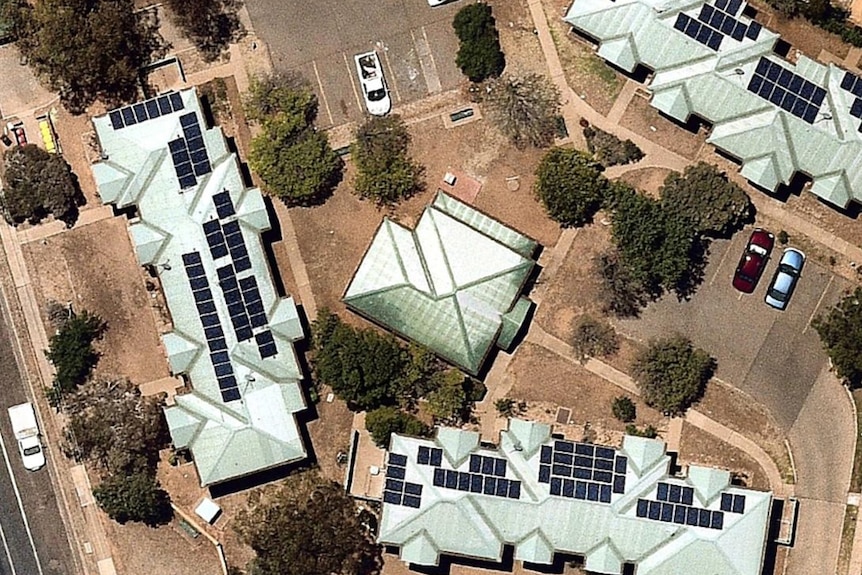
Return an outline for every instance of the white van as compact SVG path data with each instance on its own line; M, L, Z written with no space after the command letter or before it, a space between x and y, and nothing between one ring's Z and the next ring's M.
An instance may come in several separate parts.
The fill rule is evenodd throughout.
M35 471L45 466L45 457L41 442L39 429L34 409L31 403L18 404L7 409L24 467L28 470Z

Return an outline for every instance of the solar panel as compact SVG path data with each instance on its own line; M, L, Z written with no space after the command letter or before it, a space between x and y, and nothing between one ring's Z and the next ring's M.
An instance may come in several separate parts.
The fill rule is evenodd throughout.
M781 108L792 113L792 110L797 101L797 97L792 94L787 93L781 103Z
M591 444L579 443L575 445L575 453L580 455L593 456L595 447Z
M571 467L558 464L552 465L552 474L560 476L571 476L572 472Z
M861 80L857 78L852 89L852 93L856 96L858 97L862 97L862 80Z
M208 341L208 345L210 350L211 351L227 350L226 340L225 338L221 338Z
M587 493L587 483L580 481L576 481L575 492L575 499L585 500Z
M147 113L146 106L142 103L137 103L132 106L133 111L138 122L143 122L149 119Z
M386 469L386 473L387 477L393 477L399 479L404 479L406 472L404 467L396 466L391 466Z
M384 491L384 495L383 499L385 503L397 505L400 505L401 501L401 494L389 491Z
M201 263L202 261L199 252L190 252L181 255L184 264L187 265Z
M746 27L743 23L736 21L733 29L730 35L734 40L738 41L742 41L745 35Z
M433 483L434 487L442 487L445 482L445 471L439 468L434 470Z
M210 301L203 302L197 302L196 304L199 314L203 315L204 314L214 313L217 311L214 302Z
M708 40L711 33L710 29L704 26L700 26L700 27L695 38L697 41L703 44L706 44Z
M511 499L520 499L520 481L510 481L509 486L507 497Z
M187 175L179 178L179 182L181 189L187 189L192 187L197 184L197 179L192 175Z
M154 119L160 117L161 115L157 101L155 99L151 99L144 102L146 108L147 114L150 119Z
M622 473L622 474L626 473L627 463L627 458L624 456L617 456L615 462L614 471L617 473Z
M549 483L550 480L551 470L550 466L546 465L540 465L539 470L538 481L541 483Z
M724 514L720 511L713 511L712 515L710 527L713 529L723 529L723 522Z
M573 461L573 455L568 453L558 452L553 453L553 459L554 463L558 463L567 465L571 465Z
M181 127L185 128L188 126L198 123L197 116L194 112L191 112L180 116L180 123Z
M235 401L241 399L241 396L238 388L234 387L229 389L221 390L221 395L224 402L228 402Z
M169 96L170 101L173 111L178 111L184 109L184 106L182 98L180 94L176 92L171 92Z
M746 37L752 40L757 40L757 39L762 28L762 26L759 22L753 21L749 23L748 28L746 32Z
M799 93L802 97L806 99L811 100L814 94L814 90L815 86L810 82L804 81L799 91Z
M802 118L809 123L813 123L816 118L817 113L818 109L815 106L809 105L806 110Z
M668 497L668 500L673 503L679 503L681 500L681 487L678 485L670 485Z
M776 63L769 62L769 66L766 73L766 78L772 82L776 82L780 76L783 69L781 66L774 64Z
M235 214L235 209L229 193L226 191L213 195L213 201L215 205L219 219L223 219Z
M862 118L862 99L856 98L852 104L850 112L854 117L858 118Z
M482 492L484 485L483 486L484 481L484 477L482 475L474 474L470 476L471 478L470 491L474 493L478 493Z
M471 475L468 473L460 473L458 477L458 484L457 489L460 491L469 491L470 487L471 479Z
M158 105L162 115L166 115L171 113L172 109L168 95L164 95L157 98Z
M794 74L788 70L784 68L782 68L779 75L777 83L781 86L788 89L792 78Z
M682 505L674 505L674 513L673 522L679 524L684 524L686 520L688 508Z
M716 0L715 5L718 9L723 10L727 9L727 4L728 0Z
M617 475L614 479L613 486L613 492L616 493L621 494L625 492L625 477L621 475Z
M202 314L201 319L204 327L210 327L214 326L219 325L219 319L217 313L209 313L207 314Z
M712 6L708 4L704 4L701 9L699 16L699 20L705 23L708 23L715 12L715 10Z
M113 129L117 130L122 128L126 126L123 122L121 111L117 110L109 112L109 116Z
M563 483L562 495L566 497L572 498L574 497L575 481L567 478Z
M731 512L732 507L733 498L732 494L726 493L722 493L720 503L720 507L721 511Z
M656 498L660 501L668 501L668 484L664 483L658 483L657 490L657 494Z
M551 495L559 496L561 494L562 486L562 480L556 477L552 477L550 484L550 491Z
M593 472L593 480L598 482L610 484L612 481L612 477L613 477L611 473L597 470Z
M728 0L727 12L733 16L736 16L738 12L742 5L742 0Z
M592 470L588 468L574 468L573 475L576 479L592 480Z
M637 517L645 518L648 514L649 506L649 502L644 499L639 499L637 503L636 509L636 513Z
M745 495L733 495L733 503L732 512L741 514L744 513L745 503Z
M133 125L137 123L137 120L135 118L134 113L130 107L124 107L121 111L124 123L127 126Z
M599 486L600 490L599 495L599 501L603 503L610 503L611 499L611 485L604 484Z
M205 273L203 265L199 264L192 265L186 266L186 271L189 277L200 277L205 276Z
M686 524L692 526L698 525L699 517L699 510L692 507L688 507L687 510Z
M575 444L571 442L556 440L554 447L555 449L562 452L573 453L575 448Z
M780 105L783 99L785 94L788 93L784 89L780 87L776 87L773 91L769 99L772 103L776 105Z
M437 448L433 448L431 451L430 465L435 466L440 466L442 462L442 457L443 453L442 449Z
M707 44L709 48L717 52L720 48L721 43L723 39L722 35L714 31Z
M599 488L598 484L593 483L589 483L587 486L587 500L592 501L598 501L599 493Z
M680 32L684 32L687 26L690 19L687 15L680 13L677 19L674 24L674 28Z
M547 464L551 463L552 459L553 451L550 446L542 446L540 454L540 463ZM477 456L471 456L471 467L473 462L472 458Z
M650 501L649 504L648 517L653 520L659 520L661 513L661 505L663 504L654 501Z
M498 478L496 485L496 490L494 494L499 497L506 497L508 492L510 480L503 478Z
M214 365L215 372L218 377L226 376L227 375L233 373L233 369L231 365L223 363L221 364Z
M211 359L214 364L221 363L229 362L229 357L227 353L222 351L211 353Z
M407 463L407 456L402 454L392 453L389 454L388 463L391 465L395 465L404 467Z
M661 506L661 511L660 520L664 522L671 522L673 518L674 507L672 504L664 503Z
M693 505L693 495L694 491L693 488L687 487L683 487L682 489L681 502L686 505Z

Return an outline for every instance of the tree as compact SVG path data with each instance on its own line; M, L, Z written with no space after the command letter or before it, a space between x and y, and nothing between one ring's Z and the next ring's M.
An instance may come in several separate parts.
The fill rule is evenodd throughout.
M657 297L665 290L675 290L679 293L686 293L699 277L698 273L703 264L702 251L694 236L686 219L673 216L663 209L660 202L638 193L620 197L612 221L612 234L623 264L634 281L641 285L653 297Z
M597 320L589 315L585 315L580 318L575 326L573 341L574 348L579 360L583 363L588 357L613 355L619 348L619 339L613 327L608 323Z
M411 159L408 153L411 137L401 117L396 114L384 117L370 117L358 128L355 141L351 148L351 153L357 167L357 173L354 183L355 190L362 198L371 199L378 205L393 205L423 189L421 179L423 168Z
M739 186L727 179L726 175L710 164L700 162L695 165L687 167L682 175L673 171L666 179L660 191L662 207L670 213L689 222L695 234L716 237L728 237L752 220L754 209L749 197Z
M105 480L93 490L95 500L111 519L123 524L129 521L140 522L152 527L169 522L173 515L169 496L160 486L153 473L140 471L129 475L114 475Z
M368 575L379 572L382 565L381 550L373 541L373 536L366 525L361 521L354 502L339 484L322 479L315 473L309 472L289 477L283 484L250 499L249 508L241 511L236 520L235 527L240 537L257 553L248 570L256 575Z
M511 398L501 398L495 401L494 406L500 416L507 417L514 417L523 414L526 410L527 406L526 402L519 402Z
M549 216L565 227L581 226L589 223L602 201L607 185L607 181L602 174L603 168L584 153L570 148L554 148L545 154L536 171L536 181L534 185L534 192L543 204Z
M499 37L491 7L486 4L479 3L468 5L461 9L456 15L453 21L453 27L459 39L460 43L456 58L456 63L464 75L468 77L471 82L480 82L490 77L496 77L500 75L505 67L505 58L500 46Z
M154 471L159 459L159 450L169 442L160 398L142 396L138 386L125 379L115 380L97 379L81 387L66 397L64 404L67 421L65 433L67 440L64 450L78 461L85 461L110 474L131 474L150 470Z
M602 303L603 311L618 317L638 317L641 308L645 306L649 298L646 290L640 281L636 279L622 262L618 251L613 249L597 255L593 262L601 281L602 288L599 292L599 297Z
M636 405L628 396L616 396L612 403L612 412L615 418L623 422L630 422L635 420L636 416Z
M844 296L828 313L819 315L812 323L832 363L832 368L839 377L852 388L856 388L862 385L862 288L856 288L853 292Z
M343 162L332 149L325 134L316 130L313 125L317 112L318 106L316 97L308 86L299 76L291 74L276 74L254 79L245 103L247 116L262 125L262 132L252 139L249 161L251 167L262 179L267 190L277 196L289 206L320 204L329 196L342 178Z
M587 126L583 130L589 152L594 155L597 161L606 167L638 162L644 155L640 148L629 139L624 141L612 134L591 126Z
M107 326L100 317L85 310L79 314L71 316L59 330L49 340L49 350L45 353L55 368L55 375L54 384L62 394L73 391L88 379L92 370L98 361L99 355L93 345L94 341L101 339Z
M328 310L321 310L312 326L315 352L312 361L315 376L321 382L330 386L335 394L347 402L351 409L368 411L384 405L394 405L408 359L407 354L394 338L370 329L357 329L345 324Z
M691 341L681 336L652 341L647 348L638 354L632 366L632 371L644 399L647 404L667 414L680 415L693 403L699 399L716 368L716 362L708 353L698 348L694 348Z
M4 179L5 185L0 201L10 223L16 224L27 221L35 225L50 214L70 226L78 219L78 208L85 201L71 168L59 154L52 154L34 145L29 144L24 146L15 146L7 150L4 155L5 170Z
M366 427L376 445L381 448L388 448L391 434L395 433L416 436L424 436L428 434L428 428L424 423L414 416L391 406L382 406L366 413Z
M508 75L486 81L481 89L482 101L486 104L489 117L517 148L523 149L528 146L547 147L553 144L560 106L558 90L544 76L537 74L528 74L524 76Z
M466 379L463 373L456 369L452 369L439 374L440 383L435 390L426 395L428 412L439 422L458 425L468 418L471 404L465 388Z
M215 61L228 48L229 44L238 40L246 33L236 13L240 6L238 0L168 0L167 4L172 18L183 33L187 37L194 43L206 62Z
M35 3L19 2L12 15L17 35L17 45L35 72L46 84L51 91L58 92L64 105L74 113L81 113L98 98L112 105L136 99L138 92L140 69L159 57L165 48L158 35L158 23L149 11L136 13L133 0L41 0Z
M445 368L444 364L428 349L412 342L408 347L409 358L402 377L397 394L398 402L403 409L412 410L415 406L417 399L425 396L436 389L440 384L440 378L436 375Z

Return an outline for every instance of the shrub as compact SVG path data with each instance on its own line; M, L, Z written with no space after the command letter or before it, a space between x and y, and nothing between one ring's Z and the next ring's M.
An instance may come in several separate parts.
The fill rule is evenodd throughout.
M692 404L700 398L707 383L714 373L716 366L715 360L704 351L693 346L690 340L680 336L652 341L647 349L638 354L632 366L632 371L643 398L647 404L669 415L680 415Z
M93 345L96 340L101 339L106 329L106 324L100 317L85 310L81 313L70 317L50 339L49 344L49 350L45 353L55 368L55 377L54 384L59 393L66 393L74 390L88 379L98 360L99 356Z
M599 297L602 304L603 311L618 317L638 317L641 308L648 302L648 295L641 282L637 280L623 264L616 250L610 250L598 255L594 260L594 264L600 277L602 288L599 293Z
M465 6L456 15L453 21L453 27L459 39L460 43L456 58L456 63L464 75L468 77L471 82L480 82L490 77L496 77L500 75L505 67L505 58L500 46L499 37L491 7L487 4L477 3Z
M853 292L842 298L828 313L820 315L813 320L812 325L819 335L822 343L832 363L832 367L835 372L845 383L854 388L862 386L862 288L857 288Z
M354 183L355 191L363 198L370 199L378 205L393 205L411 196L422 189L421 176L423 172L422 166L412 160L408 153L411 137L401 117L396 114L384 117L371 117L357 130L355 143L351 146L351 154L357 168L357 173Z
M536 171L535 193L544 206L549 216L564 227L578 227L589 223L602 202L608 182L602 174L603 168L584 153L570 148L554 148L543 157Z
M372 410L366 414L366 427L377 447L388 448L391 433L395 433L416 436L424 436L428 434L428 427L416 417L391 406L385 406Z
M573 341L573 345L579 360L583 363L588 357L613 355L619 348L619 339L614 329L610 324L597 320L590 316L586 315L579 319L575 327Z
M622 165L636 162L643 158L644 154L640 148L629 139L623 141L616 136L595 127L587 126L583 130L589 151L594 155L597 161L606 167L617 165Z
M507 75L501 78L488 80L482 86L481 93L490 118L518 149L522 149L528 146L546 147L551 145L557 132L559 106L559 94L555 86L543 76L536 74L528 74L523 76L513 76Z
M623 422L630 422L635 420L636 416L636 406L630 398L626 396L617 396L612 403L612 412L615 418Z
M626 427L626 434L630 435L635 436L643 437L652 439L657 437L658 433L655 427L651 425L648 425L642 429L633 424L628 424Z

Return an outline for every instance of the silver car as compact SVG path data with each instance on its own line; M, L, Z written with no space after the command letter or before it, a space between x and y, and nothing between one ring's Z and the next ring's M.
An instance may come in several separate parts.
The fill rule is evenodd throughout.
M778 268L766 292L765 301L768 305L780 310L784 310L788 304L796 284L800 276L806 258L804 253L794 248L786 248L779 262Z

